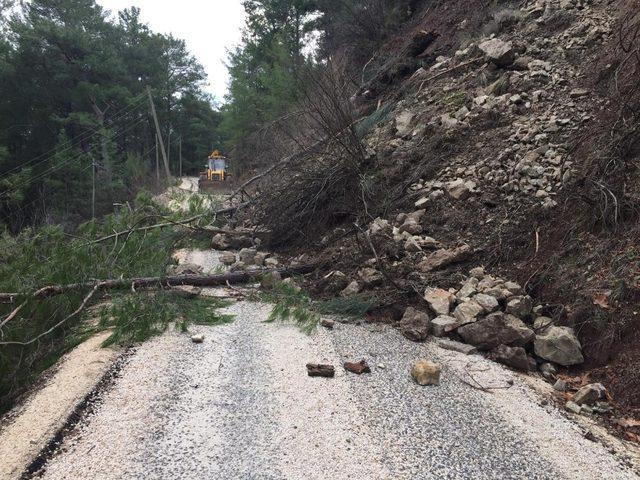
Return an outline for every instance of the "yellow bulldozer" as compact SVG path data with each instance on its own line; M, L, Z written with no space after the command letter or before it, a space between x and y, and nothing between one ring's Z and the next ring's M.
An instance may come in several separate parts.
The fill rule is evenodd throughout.
M224 193L230 189L228 167L228 160L220 151L216 150L207 158L206 171L200 172L198 186L200 192L213 193Z

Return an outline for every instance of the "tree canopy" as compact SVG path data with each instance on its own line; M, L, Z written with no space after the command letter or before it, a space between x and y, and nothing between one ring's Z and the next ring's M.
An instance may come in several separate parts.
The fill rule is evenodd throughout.
M92 168L97 171L97 211L110 211L112 202L124 200L142 185L149 184L155 179L155 132L146 95L147 86L152 91L165 143L170 142L171 170L178 173L178 138L182 138L185 172L196 172L211 148L220 146L219 125L222 115L214 109L213 99L202 90L206 77L202 67L188 51L184 42L172 36L154 33L140 19L140 9L130 8L118 13L113 21L94 0L33 0L20 8L10 9L8 0L3 0L0 25L0 106L0 219L14 229L42 219L73 221L90 217Z

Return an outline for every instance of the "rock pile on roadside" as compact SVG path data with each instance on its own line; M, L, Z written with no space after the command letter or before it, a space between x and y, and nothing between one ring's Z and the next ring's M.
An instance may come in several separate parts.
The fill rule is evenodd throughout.
M549 363L567 367L583 363L581 345L572 328L556 325L553 319L542 315L543 306L534 304L532 298L525 294L519 284L486 273L483 268L473 268L458 289L427 288L423 297L428 308L421 310L409 306L397 327L408 338L415 341L423 341L431 334L436 337L450 337L458 339L480 351L488 352L489 357L512 368L527 371L537 371L539 363L549 369Z

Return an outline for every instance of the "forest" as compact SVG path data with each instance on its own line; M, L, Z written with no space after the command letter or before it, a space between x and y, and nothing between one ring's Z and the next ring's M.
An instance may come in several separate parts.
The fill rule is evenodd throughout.
M111 212L113 203L129 200L142 187L154 188L156 184L155 131L146 90L152 92L173 175L179 173L178 159L181 147L185 171L195 171L211 148L220 146L218 132L220 112L215 109L213 100L203 89L206 75L198 61L189 54L183 41L172 36L155 33L140 21L140 9L132 8L118 12L115 20L110 20L105 11L92 0L36 0L19 7L3 1L0 30L0 154L0 222L15 232L27 226L45 223L65 223L76 225L92 216L92 178L95 173L96 195L96 216Z
M179 154L183 156L182 173L196 174L203 160L213 148L223 148L232 157L236 175L274 158L261 159L259 152L274 140L270 137L262 138L258 149L255 134L295 109L304 95L308 75L326 68L327 62L343 54L362 62L411 11L417 1L370 0L354 2L335 0L248 0L243 2L247 18L242 43L229 53L229 91L226 99L214 99L205 92L206 73L180 38L154 32L140 20L140 10L134 7L110 15L93 0L36 0L26 3L2 0L0 20L0 157L0 223L14 233L28 226L57 223L75 226L85 220L111 212L113 204L132 199L140 188L158 188L156 135L147 97L147 88L153 95L172 174L180 174ZM91 200L94 181L96 186L95 201Z

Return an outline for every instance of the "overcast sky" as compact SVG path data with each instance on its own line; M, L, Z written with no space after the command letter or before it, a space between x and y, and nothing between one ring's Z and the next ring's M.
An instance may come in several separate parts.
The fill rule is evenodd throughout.
M142 20L149 25L153 31L160 33L171 33L176 37L184 39L190 52L194 54L207 71L210 85L208 90L221 102L227 87L228 77L224 63L227 57L227 50L237 45L240 41L242 28L244 24L244 12L240 0L181 0L175 1L153 0L98 0L98 3L115 15L120 10L133 6L140 7Z

